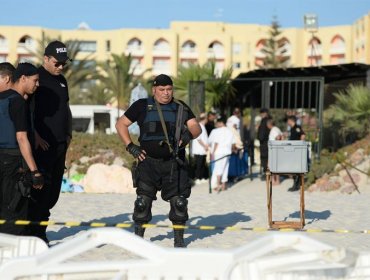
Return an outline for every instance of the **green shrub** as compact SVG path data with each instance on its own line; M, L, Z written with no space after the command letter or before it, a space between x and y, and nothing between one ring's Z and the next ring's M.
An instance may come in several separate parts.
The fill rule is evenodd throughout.
M307 175L307 186L309 186L314 183L317 179L322 177L325 174L330 174L334 169L337 163L337 162L334 156L326 150L323 150L321 154L320 160L314 161L312 163L310 167L310 171Z

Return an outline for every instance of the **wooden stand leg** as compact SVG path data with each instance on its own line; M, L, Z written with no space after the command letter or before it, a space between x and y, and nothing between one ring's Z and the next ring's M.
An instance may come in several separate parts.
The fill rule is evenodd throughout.
M267 194L267 198L268 216L268 220L269 226L271 229L272 225L272 188L271 179L271 175L270 171L267 171L266 174L266 178Z
M269 226L270 228L279 229L286 228L303 229L305 225L305 214L304 187L304 174L291 174L299 177L300 187L300 220L299 222L295 221L273 221L272 218L272 177L274 173L267 171L266 174L267 199L268 215L268 220Z
M305 192L304 183L304 174L300 174L300 208L301 216L300 214L301 222L301 227L302 229L305 225L305 207L304 190Z

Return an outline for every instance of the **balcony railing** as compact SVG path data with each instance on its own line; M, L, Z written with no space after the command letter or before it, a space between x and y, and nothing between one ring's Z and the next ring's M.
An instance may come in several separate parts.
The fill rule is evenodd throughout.
M127 47L125 51L125 55L127 55L131 54L131 56L139 57L144 56L144 48L140 47Z
M189 59L197 59L199 56L197 49L182 48L180 51L180 58Z
M131 67L130 70L130 74L132 71L133 75L138 76L142 74L143 74L144 70L144 67L141 65L136 65L135 67Z
M329 51L330 54L344 54L345 52L346 51L344 46L332 46Z
M258 58L262 59L266 57L266 54L264 53L260 50L259 50L255 52L255 57Z
M154 47L153 50L152 55L155 57L170 57L171 55L171 50L168 48L163 48L157 47L159 48Z
M152 72L154 75L163 74L169 75L171 74L171 70L169 66L168 67L162 66L155 66L154 64L152 71Z
M17 49L17 53L20 54L28 54L34 52L36 52L36 45L32 43L33 44L19 43L18 42Z
M313 51L311 46L308 46L308 47L306 52L307 56L321 56L322 54L322 47L320 46L314 46L314 47Z
M9 51L9 49L8 44L4 43L2 44L0 44L0 53L8 53Z
M208 48L207 54L207 58L223 59L225 58L225 54L223 50L219 50L210 48L209 50Z

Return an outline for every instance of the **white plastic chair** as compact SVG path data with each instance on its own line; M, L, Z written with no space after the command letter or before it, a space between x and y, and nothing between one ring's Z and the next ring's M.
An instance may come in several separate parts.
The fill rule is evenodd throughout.
M112 279L116 280L127 279L203 279L231 279L235 280L254 279L285 279L335 279L339 277L346 279L353 276L359 278L367 274L370 261L370 254L363 254L359 259L356 254L317 241L302 233L272 233L239 248L230 250L162 248L126 231L115 228L102 228L92 229L35 256L18 258L12 260L0 266L1 279L15 279L19 277L23 279L30 279L38 276L44 279ZM105 244L115 245L141 258L117 261L105 261L83 262L69 260L73 257Z
M44 241L40 239L35 237L21 236L17 236L8 234L0 233L0 266L6 262L15 258L29 256L33 256L40 253L45 251L49 248Z

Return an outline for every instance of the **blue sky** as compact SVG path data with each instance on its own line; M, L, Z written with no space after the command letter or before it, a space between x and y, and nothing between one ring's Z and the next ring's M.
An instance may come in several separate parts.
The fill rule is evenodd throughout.
M54 0L0 0L2 9L0 15L0 25L28 25L59 29L75 29L80 22L87 22L93 30L102 30L124 28L167 28L171 21L179 20L188 21L220 21L234 23L245 23L270 24L273 15L277 15L279 21L282 27L303 27L303 14L308 13L317 13L320 26L343 25L351 24L356 20L370 11L370 0L156 0Z

